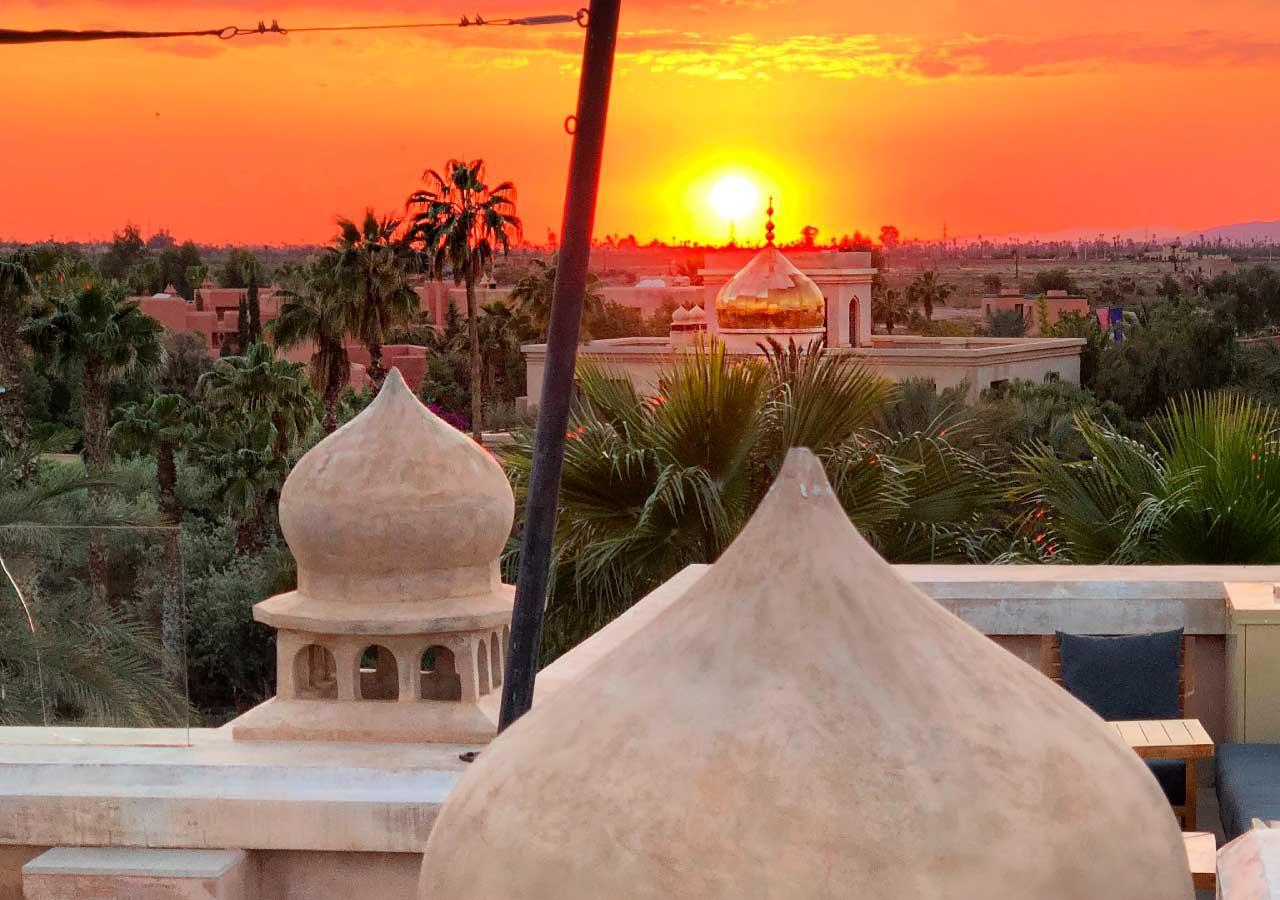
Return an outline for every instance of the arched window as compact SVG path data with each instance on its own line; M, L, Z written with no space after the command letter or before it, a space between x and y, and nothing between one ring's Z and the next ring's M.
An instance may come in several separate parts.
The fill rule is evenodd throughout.
M293 679L295 696L301 699L337 699L337 691L336 662L330 649L312 643L301 648L295 656L293 663Z
M420 671L420 697L425 700L436 700L457 702L461 700L461 680L457 672L455 658L452 651L442 646L433 646L427 648L422 655Z
M489 643L491 675L491 684L495 690L501 686L503 679L502 671L504 658L499 640L498 632L493 632L490 636Z
M391 651L380 645L371 645L362 652L359 664L359 678L360 700L397 700L399 695L398 668L396 660Z
M490 693L490 673L487 646L487 641L482 637L477 644L477 654L476 661L479 683L478 694L482 696Z

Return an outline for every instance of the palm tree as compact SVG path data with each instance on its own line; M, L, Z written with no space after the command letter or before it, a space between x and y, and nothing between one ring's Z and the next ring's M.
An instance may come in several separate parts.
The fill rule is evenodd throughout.
M92 505L100 509L106 501L106 486L101 482L111 462L109 426L111 386L124 375L140 370L155 371L163 360L163 326L140 310L138 301L125 301L121 289L90 280L80 289L50 299L49 308L24 326L28 341L68 372L79 370L82 392L83 427L82 438L86 468L91 478L97 479L89 492ZM107 562L102 542L95 537L90 543L90 579L96 600L105 597Z
M517 281L511 290L510 298L529 319L540 336L544 338L548 327L557 268L557 261L554 257L549 261L535 260L532 268ZM588 278L583 311L584 320L581 332L581 340L590 340L590 330L586 327L590 319L602 313L604 301L599 291L599 277L591 273Z
M482 359L482 392L491 399L513 400L516 395L510 384L523 376L523 361L520 350L522 340L532 329L532 325L521 310L512 308L502 301L495 301L483 307L479 323L480 340Z
M405 207L415 210L409 229L409 238L426 253L433 277L442 278L447 267L456 283L466 287L472 389L472 436L479 442L482 433L481 356L478 319L479 313L475 285L497 251L508 252L513 239L518 239L522 227L515 208L516 193L514 183L507 181L491 187L485 181L484 160L465 162L455 159L446 162L444 174L428 169L422 177L428 188L410 194Z
M0 259L0 446L13 451L25 443L28 430L23 386L24 348L21 337L23 320L29 313L30 298L35 292L34 285L20 259L12 256Z
M418 297L409 285L406 268L405 247L395 236L401 224L399 220L389 217L378 218L369 208L360 224L342 217L337 220L339 232L327 252L327 261L333 275L334 284L349 306L344 316L352 333L368 351L370 359L368 374L375 391L379 389L387 373L382 363L383 345L388 334L412 320L420 308Z
M877 417L891 396L891 387L853 356L823 354L820 347L768 346L765 361L733 359L716 343L699 348L661 373L659 396L643 398L627 380L593 363L580 365L578 385L582 399L570 422L555 543L556 582L547 621L550 652L573 645L688 564L713 562L753 512L790 446L811 446L825 462L838 496L858 526L891 558L966 559L965 540L997 492L981 463L937 434L882 435L873 430ZM522 495L531 465L532 436L524 433L503 457L518 493Z
M1275 409L1242 395L1196 393L1170 401L1163 414L1147 426L1149 446L1118 433L1106 421L1078 413L1075 423L1091 454L1084 461L1063 461L1047 446L1037 445L1020 454L1018 497L1028 504L1026 522L1040 541L1056 545L1063 556L1076 563L1266 564L1280 562L1280 422Z
M945 305L948 298L955 290L955 286L938 280L936 271L927 271L916 277L907 287L906 297L909 305L922 307L926 318L931 322L935 305Z
M322 425L326 435L336 430L341 394L350 381L350 361L345 342L350 326L349 322L350 306L337 288L331 273L322 267L312 267L297 282L281 291L283 299L277 318L267 326L277 348L286 349L302 344L312 343L315 348L310 359L310 374L312 386L322 399L323 410Z
M51 466L31 478L39 455L59 448L56 437L0 453L0 612L0 630L7 636L0 646L0 671L5 672L5 690L0 693L0 723L7 725L52 724L57 720L86 724L145 725L168 724L185 719L186 703L160 674L159 651L144 625L73 590L43 591L40 577L49 573L49 564L32 565L29 578L19 563L24 559L57 559L63 551L61 537L66 527L151 524L146 517L123 518L113 509L86 517L70 500L99 484L70 466Z
M290 461L315 424L315 405L303 364L278 359L269 344L252 344L245 356L221 358L201 382L202 410L206 418L193 446L196 456L218 475L223 501L237 522L237 551L243 553L260 549L266 540L267 518L271 502L288 474Z
M893 288L887 288L873 295L872 310L873 318L884 325L888 334L892 335L897 324L905 322L909 319L914 303L901 292Z
M161 644L165 654L165 669L172 683L177 684L182 673L183 612L181 605L183 575L179 528L183 511L177 492L176 452L190 439L193 430L190 404L179 394L157 394L147 403L132 403L120 408L110 434L120 450L151 454L155 457L160 511L165 521L173 527L168 536L168 582L164 589L161 610Z
M251 419L269 421L275 433L274 446L280 455L287 456L304 440L315 423L315 407L304 365L277 357L270 344L252 344L245 355L219 359L201 381L202 406L214 422L230 419Z
M178 394L156 394L146 403L131 403L119 409L110 433L117 448L126 452L139 452L155 456L161 513L170 524L181 524L182 507L177 494L176 452L189 439L191 432L191 410L186 400Z

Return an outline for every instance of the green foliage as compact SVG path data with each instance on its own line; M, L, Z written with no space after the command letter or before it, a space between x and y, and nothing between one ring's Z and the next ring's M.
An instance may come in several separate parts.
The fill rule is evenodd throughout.
M927 320L932 321L934 306L945 305L947 300L955 292L955 285L939 281L936 271L929 270L919 275L910 282L906 290L906 300L911 307L921 307Z
M988 312L987 319L987 331L990 336L1004 338L1021 338L1026 336L1027 326L1026 320L1021 313L1013 309L997 309Z
M444 173L430 169L422 176L427 187L410 195L406 206L413 210L407 238L421 250L434 277L443 278L447 269L457 284L465 284L467 297L467 325L471 391L471 424L473 436L479 441L482 427L482 397L483 361L479 330L479 310L475 286L497 252L507 253L513 240L520 236L522 225L515 208L516 190L512 182L503 182L491 187L485 180L484 160L463 161L454 159L447 162Z
M308 343L314 346L309 368L312 386L323 400L325 432L331 432L337 426L338 398L349 382L351 367L345 341L351 331L354 307L349 294L340 289L336 273L324 265L314 265L297 273L286 283L281 292L283 298L277 318L271 322L268 329L275 345L284 350Z
M1242 331L1253 331L1264 327L1280 324L1280 274L1270 267L1258 265L1244 269L1238 272L1219 275L1204 286L1203 291L1206 302L1210 308L1232 319Z
M548 618L547 647L551 655L572 645L689 563L713 561L744 525L791 446L811 446L822 456L845 508L881 550L897 558L958 558L966 554L962 542L994 495L985 466L938 433L881 434L872 427L891 390L853 356L823 355L813 348L769 346L766 362L733 360L715 343L677 361L661 375L662 394L643 399L626 379L587 363L579 371L580 402L570 423L555 546L556 581ZM519 494L528 480L532 436L525 433L504 458Z
M1035 294L1045 294L1051 290L1062 290L1071 295L1079 294L1079 287L1068 269L1060 267L1037 271L1030 280L1030 293Z
M248 554L234 552L234 527L226 522L189 524L183 532L183 552L188 575L187 594L190 622L187 635L187 653L192 704L216 722L269 698L273 693L275 666L274 634L272 630L253 621L252 606L272 595L294 588L293 560L284 547L274 542L258 553Z
M6 567L0 578L0 694L0 722L6 725L48 723L147 725L175 724L185 719L185 703L162 676L161 654L147 625L125 609L95 601L83 586L83 533L68 526L151 524L149 514L113 505L95 510L83 505L85 491L102 482L84 477L82 468L53 463L34 464L40 454L58 448L53 442L29 444L16 451L0 454L0 556ZM143 574L133 571L135 581Z
M231 249L223 262L217 269L216 280L221 287L229 288L244 289L248 288L250 280L250 273L261 268L255 253L245 248L236 247Z
M1091 453L1088 459L1064 462L1048 447L1034 447L1019 457L1020 496L1029 506L1031 519L1075 562L1221 564L1271 563L1280 557L1280 447L1275 410L1240 395L1196 393L1171 402L1149 427L1149 446L1119 434L1113 428L1084 414L1077 417L1077 426Z
M550 261L534 260L532 268L514 284L510 297L518 308L530 321L533 333L528 337L545 340L549 323L557 265L554 256ZM603 334L596 334L592 327L603 314L604 300L599 291L600 283L598 277L593 274L588 276L587 288L584 296L582 340L586 341L596 337L607 337Z
M1068 311L1060 314L1058 321L1045 330L1045 336L1059 338L1083 338L1085 343L1081 350L1080 367L1080 383L1084 388L1093 389L1103 354L1111 344L1110 338L1103 331L1094 315L1083 315L1076 311Z
M1094 388L1100 400L1116 402L1131 418L1142 418L1160 409L1168 400L1186 392L1213 390L1230 385L1237 372L1239 352L1231 324L1203 308L1186 302L1157 304L1148 310L1146 323L1130 329L1124 341L1110 344L1103 354L1094 382Z
M395 237L401 221L390 217L379 218L368 208L361 223L338 218L339 233L327 250L325 264L330 270L330 278L320 285L321 292L331 286L337 302L345 307L339 319L329 330L335 331L339 325L359 341L369 353L368 375L375 386L380 386L386 374L382 361L382 348L390 334L414 318L419 308L418 297L408 284L406 245Z
M1124 436L1137 437L1138 429L1126 418L1122 409L1113 403L1100 403L1090 391L1068 382L1039 383L1016 379L997 391L988 390L972 410L972 429L982 436L983 449L996 460L1012 460L1019 450L1033 443L1051 449L1060 460L1086 459L1092 453L1076 425L1076 416L1087 415L1091 420L1104 422Z

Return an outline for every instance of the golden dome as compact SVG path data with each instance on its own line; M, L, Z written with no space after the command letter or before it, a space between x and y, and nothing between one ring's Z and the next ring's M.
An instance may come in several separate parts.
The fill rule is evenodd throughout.
M721 328L727 330L777 330L822 329L825 324L825 300L819 287L799 270L783 253L770 243L722 287L716 298L716 315Z

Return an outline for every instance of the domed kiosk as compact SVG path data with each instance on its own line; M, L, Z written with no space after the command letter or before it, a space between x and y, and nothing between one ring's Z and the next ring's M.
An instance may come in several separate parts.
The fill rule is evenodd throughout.
M774 244L773 204L767 209L766 246L726 283L716 295L715 308L719 335L731 350L738 344L749 348L766 336L794 340L799 346L824 337L826 329L826 301L820 287L791 262Z
M353 740L395 742L481 742L493 738L514 590L501 582L498 560L513 523L514 497L502 469L487 452L430 412L411 392L394 368L377 397L359 416L312 448L294 467L283 488L279 507L281 528L298 564L298 588L255 605L254 619L277 629L277 696L232 722L233 737L240 740Z
M853 528L812 452L793 449L771 490L737 540L672 605L574 681L560 688L494 741L451 791L427 843L419 893L421 900L514 897L530 900L721 898L994 898L998 900L1190 900L1193 894L1183 841L1163 793L1140 759L1079 701L921 593L886 563Z

